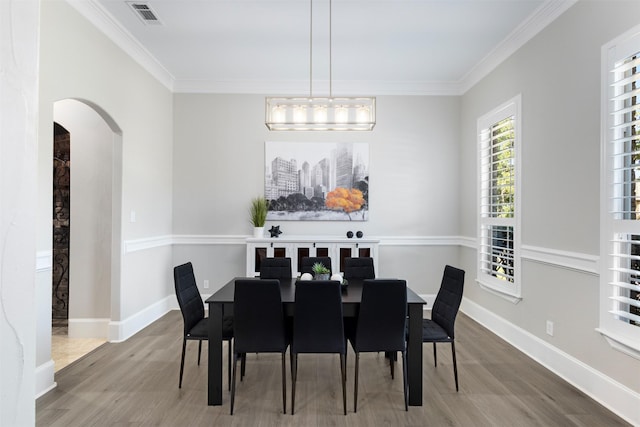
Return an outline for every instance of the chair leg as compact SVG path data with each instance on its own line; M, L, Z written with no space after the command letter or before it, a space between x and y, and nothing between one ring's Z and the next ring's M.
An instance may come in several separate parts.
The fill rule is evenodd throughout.
M227 342L228 342L228 389L231 390L231 369L232 349L232 343L230 338Z
M455 349L455 345L454 341L451 342L452 350L452 356L453 362L454 374L456 389L457 393L459 391L458 384L458 379L457 366Z
M355 352L355 370L354 391L354 413L358 412L357 411L358 392L359 384L359 362L360 356L359 352Z
M294 414L295 402L296 383L297 375L297 355L292 352L291 355L291 365L292 387L292 396L291 411L292 415Z
M286 356L285 352L282 352L282 387L283 409L283 413L286 414L286 360L285 362Z
M198 355L198 363L197 361L198 367L200 364L201 356L202 344L202 340L199 340Z
M347 415L346 386L346 358L345 354L340 354L342 380L342 384L343 402L344 413L345 417Z
M402 352L403 375L403 387L404 395L405 411L408 411L408 395L407 390L408 392L407 379L407 369L406 352Z
M179 381L179 388L181 388L183 375L186 346L186 338L183 338L183 342L181 360L180 370Z
M240 380L242 381L245 375L246 363L246 353L242 353L244 354L241 354L241 373Z
M394 379L394 374L395 368L394 370L395 364L396 355L395 353L391 353L389 360L390 360L390 368L391 378Z
M434 366L438 367L437 366L437 357L436 348L436 344L434 341L433 346L434 362Z
M231 387L230 411L230 415L234 415L233 414L235 399L236 381L237 361L237 357L239 356L234 354L233 371L233 379Z

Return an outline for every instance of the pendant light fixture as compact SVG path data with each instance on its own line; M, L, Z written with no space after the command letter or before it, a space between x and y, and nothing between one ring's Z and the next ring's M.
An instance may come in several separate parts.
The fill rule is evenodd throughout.
M372 130L376 123L375 110L375 97L333 97L332 88L332 21L332 0L329 0L329 97L313 97L313 76L312 72L313 56L312 42L313 38L313 0L310 0L310 75L309 96L285 97L267 97L265 105L265 125L272 131L290 130L305 131L315 130L326 131L337 130L348 131L363 130L368 131Z

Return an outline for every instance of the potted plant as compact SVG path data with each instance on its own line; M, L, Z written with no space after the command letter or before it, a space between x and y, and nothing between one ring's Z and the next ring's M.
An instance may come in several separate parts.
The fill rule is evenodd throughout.
M268 208L267 200L263 197L257 197L252 199L250 209L250 221L254 227L254 238L262 238L264 233L264 227L266 220Z
M329 280L330 270L321 263L317 262L312 265L312 270L314 274L314 279L317 280Z

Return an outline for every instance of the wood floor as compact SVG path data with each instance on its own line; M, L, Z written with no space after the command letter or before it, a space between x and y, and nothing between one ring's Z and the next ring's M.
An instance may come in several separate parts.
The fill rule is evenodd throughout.
M179 311L172 311L124 343L106 344L56 373L57 388L37 400L37 426L351 426L622 426L628 424L461 313L456 324L460 392L455 391L449 345L438 345L438 368L434 367L431 344L424 347L424 405L404 411L401 374L392 380L383 354L365 354L361 356L358 413L353 413L354 353L348 354L347 416L343 416L338 355L300 355L299 360L295 415L291 415L290 401L291 383L287 373L287 414L282 414L280 357L271 354L248 355L246 376L243 382L238 381L234 416L229 416L229 392L224 393L222 406L212 407L206 405L206 346L204 346L202 364L197 366L197 342L188 342L183 389L178 389L182 321ZM226 358L224 375L226 388Z

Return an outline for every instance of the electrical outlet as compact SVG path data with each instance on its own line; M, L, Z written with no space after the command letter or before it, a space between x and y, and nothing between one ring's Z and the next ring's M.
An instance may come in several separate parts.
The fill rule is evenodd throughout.
M554 334L554 323L551 321L547 320L546 323L546 333L551 336L555 335Z
M203 284L203 288L206 289L210 288L209 287L209 280L204 280Z

